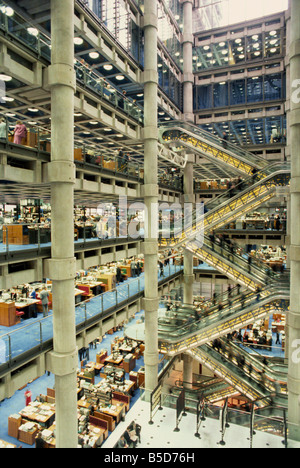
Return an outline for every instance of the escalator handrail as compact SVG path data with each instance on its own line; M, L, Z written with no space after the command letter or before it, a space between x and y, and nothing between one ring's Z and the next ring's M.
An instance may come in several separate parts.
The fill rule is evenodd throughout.
M291 169L289 164L276 164L269 166L266 176L266 171L262 171L256 174L256 179L261 175L265 177L257 181L239 193L234 195L233 197L225 201L208 212L204 214L203 223L201 221L201 227L204 222L204 231L208 231L214 228L205 225L205 219L214 215L219 211L226 207L230 203L232 203L236 201L240 198L244 196L250 191L255 189L263 184L266 185L270 180L278 175L286 174L290 174ZM197 226L194 226L193 219L196 219L197 213L194 209L191 223L185 225L186 230L191 232L187 232L186 235L182 241L180 239L173 237L172 242L186 243L190 240L193 240L197 233ZM166 244L165 248L169 248ZM225 196L222 193L221 197Z
M204 321L202 317L199 321L187 324L183 326L176 329L176 333L174 336L174 332L168 332L168 337L162 338L160 330L158 330L159 337L159 341L168 344L172 344L180 342L186 340L190 336L196 335L203 329L210 325L205 323L203 327L199 328L194 327L194 330L190 331L191 325L201 324L202 326ZM253 302L240 311L240 313L245 313L245 309L246 311L249 306L253 309L252 305L261 306L265 305L281 300L288 300L290 297L289 292L285 290L284 291L280 291L271 291L268 297L263 297L260 301L253 303ZM235 316L238 312L236 310L232 312L232 305L229 311L223 310L221 311L222 315L221 320L227 320L231 315ZM218 310L217 312L210 315L212 321L216 318L220 321L220 315ZM258 294L254 293L246 295L252 299ZM205 319L209 319L208 315ZM173 340L171 334L175 338Z
M227 141L226 142L226 149L222 145L222 139L211 134L211 133L199 128L195 125L186 122L178 121L174 121L176 122L164 123L159 126L162 130L162 134L170 129L182 131L186 133L188 132L192 137L199 136L206 143L213 144L218 149L220 149L224 152L228 151L235 155L241 162L249 164L253 167L260 168L265 167L268 163L268 162L256 156L252 153L237 146Z

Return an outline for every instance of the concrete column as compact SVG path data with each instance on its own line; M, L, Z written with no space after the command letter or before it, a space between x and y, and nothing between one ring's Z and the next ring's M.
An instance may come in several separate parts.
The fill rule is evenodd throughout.
M300 220L299 216L300 210L300 114L299 90L300 70L300 4L299 0L291 0L291 31L290 54L290 80L291 86L290 109L290 129L291 169L291 237L290 254L291 276L291 287L290 310L287 318L289 342L289 355L288 388L289 402L288 407L289 437L294 440L300 441L300 364L299 360L300 338L300 290L299 286L300 278Z
M144 76L144 180L143 193L146 210L146 234L143 246L145 261L145 289L143 302L145 313L145 389L151 391L156 388L158 380L158 308L159 304L158 293L158 238L157 234L158 222L158 121L157 116L158 108L157 97L158 87L157 54L158 27L157 22L157 2L153 0L145 0L144 7L144 35L145 39L144 54L145 59Z
M192 35L193 25L192 13L193 5L193 0L183 0L183 21L184 25L183 34L183 65L184 69L183 78L183 104L184 120L194 123L193 104L193 85L194 81L193 68L193 33ZM194 280L193 267L193 254L186 251L184 253L184 303L189 304L193 304L193 284ZM188 161L184 173L184 203L194 203L193 182L193 164L195 158L193 154L188 154Z
M183 22L184 26L183 31L183 96L183 105L184 119L188 121L194 122L193 105L193 86L194 82L193 67L193 43L194 43L192 31L193 31L193 0L183 0Z
M76 448L78 443L77 416L76 375L78 363L78 357L76 343L75 316L74 282L76 267L76 262L74 254L74 221L73 217L75 174L74 155L74 95L76 84L74 69L74 0L51 0L52 63L48 70L48 84L51 90L52 133L51 138L51 162L49 166L49 178L51 185L52 228L52 257L46 264L47 277L52 280L53 302L53 321L54 351L47 356L47 369L55 374L56 408L56 448Z
M186 388L190 388L192 387L193 377L193 358L190 356L186 354L184 354L183 357L183 386Z
M184 251L184 303L193 305L193 285L194 281L193 258L193 254L188 251ZM193 162L191 162L193 159L193 155L188 155L190 160L187 164L184 171L184 202L189 204L193 204L194 199L193 188Z

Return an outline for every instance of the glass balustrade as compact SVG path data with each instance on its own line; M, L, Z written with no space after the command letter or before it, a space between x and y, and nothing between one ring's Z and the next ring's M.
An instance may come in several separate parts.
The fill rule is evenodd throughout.
M50 218L44 222L38 222L38 218L43 216L43 214L39 215L37 211L29 215L33 217L33 221L28 223L17 220L7 223L4 217L4 224L0 224L0 254L14 254L18 252L23 252L35 250L39 251L44 248L51 248L51 222ZM76 221L74 224L74 243L87 246L94 242L102 242L111 239L117 239L122 238L139 240L143 238L143 229L142 227L136 232L132 238L131 234L130 225L131 221L126 222L118 226L117 222L110 222L108 218L97 221Z
M50 311L49 315L43 319L38 317L30 319L30 323L26 324L26 320L23 320L20 325L16 325L17 328L12 331L7 330L0 335L0 366L10 362L25 353L29 353L39 348L47 345L51 346L51 341L53 338L53 313ZM75 305L75 319L77 330L85 327L87 323L91 324L111 315L111 310L117 306L139 295L144 291L145 285L145 278L142 274L140 277L131 279L129 282L122 284L111 290L95 296L88 300L80 302ZM176 274L182 272L183 267L176 265L169 265L164 271L164 275L162 278L158 277L159 283L166 280ZM19 299L26 302L26 299ZM4 327L0 327L2 332Z
M244 172L250 174L254 167L258 169L268 166L268 162L241 148L227 141L221 139L204 130L201 129L197 126L184 122L173 122L160 125L162 142L180 141L185 142L189 141L192 146L196 148L198 144L204 143L203 150L210 153L212 156L219 157L229 164L237 168L240 168Z
M259 292L245 294L241 297L236 297L229 301L229 305L221 308L218 305L201 314L200 320L195 320L194 313L192 309L189 317L185 320L185 324L181 326L177 326L177 319L178 315L175 309L170 316L170 323L176 326L174 330L159 329L159 338L162 345L168 348L168 343L188 343L189 338L193 338L197 343L197 334L201 335L208 330L207 341L212 340L217 328L218 332L226 330L226 334L230 332L231 326L237 327L237 322L240 328L244 320L249 320L249 316L248 312L253 312L252 320L255 320L255 314L263 308L265 316L273 310L284 311L288 309L289 294L289 290L278 290L271 285L269 288L263 289Z
M229 223L237 217L254 209L262 203L273 197L276 187L289 185L290 178L290 165L286 164L276 163L254 174L245 180L241 180L235 187L228 190L206 204L204 210L206 214L199 216L200 209L194 210L190 222L185 224L184 231L181 236L170 239L162 238L160 242L162 247L174 247L178 244L194 238L196 233L202 231L206 232L217 229Z
M78 83L90 89L103 99L107 99L113 106L117 108L140 124L142 125L144 120L143 109L139 104L122 94L102 77L91 70L88 65L81 61L75 60L74 66L76 76ZM16 38L26 46L47 60L51 61L51 39L10 8L2 1L0 1L0 29ZM10 14L11 9L14 14Z

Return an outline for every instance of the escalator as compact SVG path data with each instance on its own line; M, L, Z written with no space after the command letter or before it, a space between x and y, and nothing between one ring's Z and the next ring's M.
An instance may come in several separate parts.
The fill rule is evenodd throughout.
M254 176L242 181L235 187L234 191L231 189L205 205L205 214L201 213L199 206L192 213L184 222L184 229L178 235L174 232L174 237L165 238L162 233L160 237L160 250L171 248L175 249L179 247L184 247L187 243L196 239L201 242L203 239L203 234L220 229L240 217L255 209L262 204L267 202L276 195L278 187L287 186L290 181L290 165L286 164L276 163L258 172Z
M171 122L168 124L163 124L160 128L160 142L178 151L189 150L194 153L197 153L209 160L232 168L234 172L245 176L252 174L253 169L260 170L268 166L268 162L261 158L239 147L221 139L207 132L192 124L185 122Z
M183 382L177 381L174 386L171 387L170 393L178 397L183 389L185 390L185 395L188 400L193 400L197 401L203 398L206 402L210 403L214 403L222 400L226 398L237 394L236 390L221 378L210 378L205 381L201 383L195 383L191 384Z
M191 241L186 244L185 249L191 252L196 257L237 283L244 286L255 292L257 285L267 284L274 279L279 279L281 275L274 273L272 269L258 259L251 257L251 265L249 262L249 256L242 252L240 247L233 244L221 243L213 240L207 236L204 236L204 240L202 244L195 240Z
M238 391L252 400L269 397L271 405L277 405L281 407L287 407L287 367L282 364L280 371L276 370L263 361L255 354L247 352L246 348L236 342L229 342L225 339L218 339L213 342L191 350L188 353L218 375L221 378L225 379L227 383L232 385Z
M198 347L246 326L260 319L275 313L286 313L289 307L289 303L290 293L288 285L280 287L275 281L274 284L267 286L258 293L251 291L241 297L237 296L227 304L224 308L214 307L203 313L198 320L192 319L193 309L191 309L190 319L181 324L177 319L176 313L168 320L163 321L160 319L158 326L158 335L160 350L170 355L175 355Z

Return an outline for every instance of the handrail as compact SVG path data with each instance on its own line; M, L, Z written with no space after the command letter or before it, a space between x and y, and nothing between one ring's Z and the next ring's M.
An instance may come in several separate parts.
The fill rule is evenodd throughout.
M160 125L161 131L161 137L163 140L163 134L171 129L172 130L178 130L183 133L185 133L193 137L199 137L203 142L213 144L215 148L222 151L223 153L232 154L242 163L250 167L246 170L249 174L253 167L257 168L262 168L268 165L268 162L263 159L256 156L252 153L233 144L227 141L225 141L202 129L197 126L190 123L177 121L177 122L164 123Z
M159 330L159 340L161 349L166 348L170 354L177 353L182 349L198 346L203 343L211 340L216 336L220 336L226 334L232 329L241 328L242 323L249 323L254 320L257 315L261 316L270 314L273 309L271 309L272 304L276 305L278 301L282 301L285 308L285 301L289 301L289 291L272 291L267 294L261 294L261 297L257 302L256 293L251 295L247 301L251 303L241 310L239 306L219 311L216 313L211 313L206 317L197 322L192 321L186 325L178 328L174 331L169 330L165 333Z
M271 197L270 193L272 193L278 184L276 178L285 175L290 176L290 164L275 164L262 171L257 173L251 185L241 192L231 197L204 214L204 217L197 219L198 211L194 210L189 223L186 223L185 230L179 239L174 238L169 242L168 238L161 241L161 248L175 248L176 245L185 244L195 238L199 230L205 232L214 230L219 228L221 224L227 224L231 216L236 216L241 211L250 210L253 205L253 198L258 199L258 203L265 197ZM197 220L194 226L193 220ZM224 195L219 196L223 197Z

